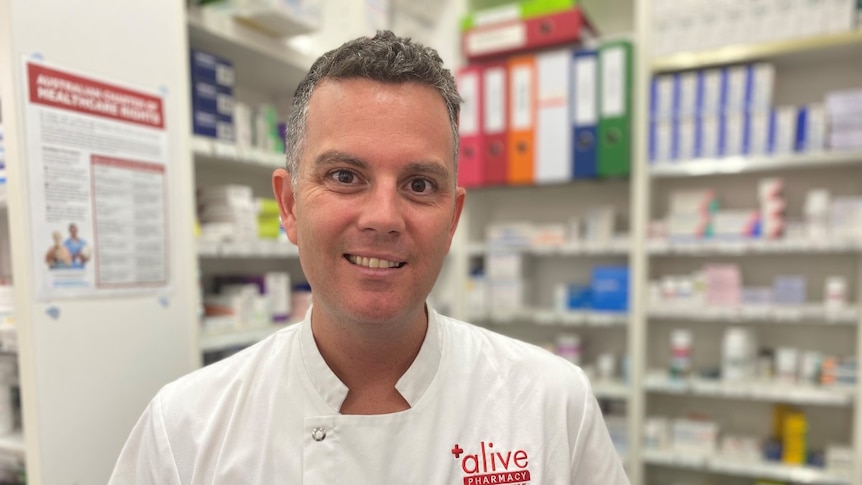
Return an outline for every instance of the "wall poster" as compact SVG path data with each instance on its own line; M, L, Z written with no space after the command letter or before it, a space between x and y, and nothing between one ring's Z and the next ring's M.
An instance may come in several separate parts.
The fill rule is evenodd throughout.
M28 177L33 253L33 272L37 294L42 300L157 292L169 284L169 250L167 200L167 178L168 142L163 95L76 73L39 61L25 59L27 93L25 99Z

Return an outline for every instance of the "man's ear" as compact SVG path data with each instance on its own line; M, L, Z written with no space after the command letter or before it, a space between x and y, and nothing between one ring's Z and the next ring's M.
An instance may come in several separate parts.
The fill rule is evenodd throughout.
M297 245L296 212L295 196L293 188L291 176L284 168L279 168L274 171L273 176L273 191L278 204L282 223L288 238L293 244Z
M455 205L453 216L449 231L449 241L450 245L459 223L465 200L466 196L466 189L460 186L456 188Z

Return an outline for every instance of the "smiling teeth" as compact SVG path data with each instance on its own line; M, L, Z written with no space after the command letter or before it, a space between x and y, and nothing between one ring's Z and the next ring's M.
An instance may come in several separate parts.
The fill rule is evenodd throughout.
M353 263L358 265L376 269L377 268L396 268L400 266L400 263L376 258L361 257L350 255L349 260Z

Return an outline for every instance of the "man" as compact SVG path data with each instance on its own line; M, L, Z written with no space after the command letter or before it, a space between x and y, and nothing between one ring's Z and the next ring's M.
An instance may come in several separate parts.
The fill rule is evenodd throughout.
M73 223L68 226L69 236L65 241L64 245L71 255L72 263L73 265L81 267L87 263L89 254L86 241L78 237L78 227Z
M301 265L313 289L313 304L305 320L228 359L188 375L162 389L141 418L119 458L112 484L456 484L475 485L491 483L609 485L628 484L584 374L577 367L536 347L441 316L425 305L455 232L466 194L456 183L458 97L452 76L434 51L384 31L373 38L355 40L319 58L297 90L287 134L288 169L275 172L273 182L287 235L299 247Z

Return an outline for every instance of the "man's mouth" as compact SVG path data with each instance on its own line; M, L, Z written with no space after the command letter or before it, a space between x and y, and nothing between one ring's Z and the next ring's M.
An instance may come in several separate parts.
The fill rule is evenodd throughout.
M400 268L404 266L406 262L391 261L382 259L365 257L346 254L345 258L352 263L356 265L376 269L381 268L385 269L396 268Z

